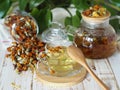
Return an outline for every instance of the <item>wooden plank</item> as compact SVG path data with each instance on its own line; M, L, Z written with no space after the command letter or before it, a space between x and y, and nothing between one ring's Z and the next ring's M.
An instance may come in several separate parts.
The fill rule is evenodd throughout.
M20 74L17 74L14 69L12 63L10 59L5 58L5 54L7 53L6 50L7 47L10 46L10 45L13 40L8 29L6 29L3 23L4 20L0 20L0 29L1 27L0 36L0 47L3 47L1 48L0 49L0 60L1 58L0 63L0 90L31 90L32 86L32 79L33 75L30 71L24 72Z
M95 65L98 67L96 68L98 76L110 87L110 90L118 90L118 86L117 86L115 77L113 71L112 73L112 68L111 68L107 59L103 59L105 60L100 60L95 62Z
M4 48L0 48L0 75L1 73L2 68L4 61L4 57L3 56L5 53ZM3 47L1 41L0 43L0 47Z
M0 22L0 41L3 45L3 47L1 47L5 49L10 46L11 42L14 41L10 33L10 31L4 24L4 19L1 19Z
M47 90L79 90L79 89L83 90L82 84L83 86L82 82L78 84L71 86L67 87L69 86L58 86L57 84L57 86L53 84L54 85L50 84L47 84L47 85L44 83L43 83L35 78L37 77L35 76L34 75L33 84L33 89L31 90L42 90L40 89Z
M4 59L5 61L5 63L4 63L0 77L0 90L31 90L32 78L32 73L30 71L21 73L22 74L17 74L14 69L12 63L10 59Z
M24 72L20 75L16 74L18 75L14 75L17 77L15 77L15 81L14 82L18 85L20 86L20 90L32 90L33 77L32 79L33 76L31 72L29 71L25 72Z
M84 86L84 90L89 90L87 89L92 90L101 90L99 86L95 81L90 75L88 72L86 79L83 81ZM97 65L96 67L95 64L93 60L91 59L87 59L87 62L89 66L94 72L96 75L96 69Z
M116 84L116 79L115 81L114 74L113 75L112 70L110 66L109 65L108 61L105 59L103 60L93 60L95 61L91 60L88 60L89 65L92 70L107 84L111 89L112 90L118 90L118 88ZM87 89L92 90L101 90L101 88L99 86L92 77L88 74L85 80L81 83L74 86L72 86L68 88L62 88L62 90L65 90L63 89L68 90L89 90ZM47 89L51 90L54 90L54 89L56 87L52 87L46 86L47 85L40 83L42 82L35 82L34 80L33 86L33 90L39 90L42 86L43 90L49 90ZM60 90L59 89L58 87L57 89L55 89L56 90ZM94 67L96 68L93 68Z
M118 87L119 89L117 90L120 90L120 51L117 51L114 55L108 58L109 60L110 65L115 76L116 82L117 80Z
M99 78L103 80L104 84L105 82L107 86L110 87L110 90L118 90L118 87L117 87L115 78L113 72L112 74L112 70L110 66L109 65L108 61L105 59L101 60L103 59L99 60L93 60L95 61L89 60L89 64L90 68L95 72L93 73L97 73L96 74ZM84 81L84 86L85 90L89 90L87 89L92 90L101 90L101 87L94 81L96 80L92 80L94 79L88 74L88 75Z
M72 86L66 87L53 86L44 84L41 82L36 81L38 80L33 80L33 89L31 90L84 90L83 83L82 82L78 84Z

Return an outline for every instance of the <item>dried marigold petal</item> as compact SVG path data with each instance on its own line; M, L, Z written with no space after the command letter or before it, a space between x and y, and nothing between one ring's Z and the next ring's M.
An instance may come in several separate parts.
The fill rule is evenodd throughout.
M27 71L28 70L28 66L24 65L22 68L23 71Z
M86 10L86 11L82 13L86 16L90 16L92 14L91 10Z
M32 62L34 65L37 64L38 61L37 60L33 60Z
M93 10L100 10L98 9L102 7L99 5L94 5L93 8Z
M55 71L51 69L49 70L50 74L54 74L55 72Z
M106 8L103 7L99 5L95 5L93 6L88 9L84 11L83 10L83 15L90 17L102 17L106 15L107 15L107 11Z
M6 56L7 58L11 56L11 54L6 54Z
M42 58L43 58L47 55L44 53L43 53L39 56Z
M7 50L9 52L11 52L11 47L8 47Z

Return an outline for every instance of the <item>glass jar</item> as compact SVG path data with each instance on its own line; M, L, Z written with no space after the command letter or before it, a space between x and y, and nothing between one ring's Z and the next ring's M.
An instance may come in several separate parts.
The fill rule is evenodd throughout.
M10 29L10 33L15 40L19 42L25 42L25 41L33 39L33 37L37 37L38 31L39 31L37 22L36 21L31 15L26 12L21 11L18 11L14 12L6 17L4 22L6 26L8 26Z
M78 47L82 50L85 56L85 57L90 58L96 59L105 58L111 56L116 50L116 34L113 28L109 23L109 21L110 13L107 13L109 14L105 17L93 18L85 16L82 13L82 18L83 18L81 22L81 27L76 33L74 37L74 42L77 46Z

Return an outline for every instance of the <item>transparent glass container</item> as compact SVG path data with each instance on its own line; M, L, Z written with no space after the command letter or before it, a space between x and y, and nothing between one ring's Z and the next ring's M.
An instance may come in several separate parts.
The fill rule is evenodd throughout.
M77 32L76 33L74 37L74 42L78 48L79 47L82 50L85 56L85 57L90 58L98 59L102 58L106 58L112 55L116 50L116 43L117 39L115 31L111 25L109 24L109 20L110 14L109 12L108 16L99 18L93 18L87 17L83 15L82 16L81 26Z
M6 17L4 22L6 26L8 26L10 29L10 33L15 40L19 42L23 42L29 39L33 39L31 38L36 37L39 31L37 22L36 21L31 15L26 12L22 11L16 11L12 13Z
M47 42L45 43L50 43L56 45L62 45L67 44L69 40L68 39L67 35L65 31L62 27L63 27L60 23L56 22L52 22L50 27L42 33L41 37L42 41Z
M52 44L52 46L49 44L47 44L46 47L45 52L41 52L40 55L40 57L44 55L46 55L46 57L42 58L41 59L41 63L48 68L48 71L45 71L43 72L49 75L61 77L63 76L67 76L74 75L81 71L83 68L82 66L70 58L70 57L67 53L67 49L66 51L67 47L65 46L53 46ZM42 67L38 65L38 68L42 68Z
M42 74L50 76L64 77L71 76L71 77L79 73L80 76L85 76L86 74L87 73L83 73L81 72L86 72L86 70L79 64L70 58L70 57L67 53L67 47L73 44L72 42L68 40L68 38L67 34L63 28L62 29L62 25L56 22L53 22L51 25L51 27L47 29L47 30L43 32L41 36L42 40L46 43L45 50L45 51L40 53L40 56L41 62L39 62L37 66L37 70L38 70L40 74Z

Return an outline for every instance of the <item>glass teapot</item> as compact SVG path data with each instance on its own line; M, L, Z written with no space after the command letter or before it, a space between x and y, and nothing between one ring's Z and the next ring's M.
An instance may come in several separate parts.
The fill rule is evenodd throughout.
M108 12L108 14L104 17L94 18L93 16L92 18L90 17L85 16L82 12L82 15L81 28L78 29L74 37L74 41L75 45L81 49L86 57L89 58L96 59L105 58L111 56L116 50L116 40L117 42L116 34L114 29L109 23L110 16L110 12Z
M86 70L85 69L71 58L69 56L67 53L67 47L73 44L71 41L69 41L68 37L65 31L62 27L62 25L56 22L52 22L51 25L51 27L44 31L41 36L42 42L43 40L46 44L45 47L45 51L40 53L40 58L42 63L38 63L37 67L38 71L43 71L39 73L44 73L46 75L56 76L59 77L68 76L72 76L78 73L79 71L80 75L81 76L85 76L85 73L81 73ZM45 69L44 72L43 70L42 65L46 67L47 68L46 72Z

